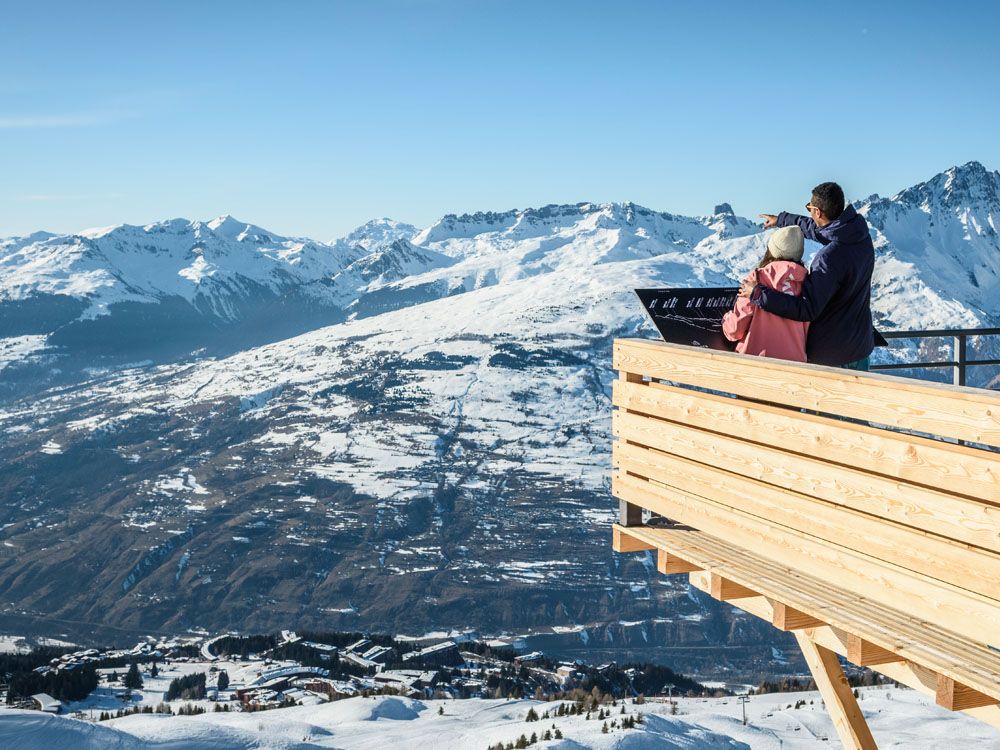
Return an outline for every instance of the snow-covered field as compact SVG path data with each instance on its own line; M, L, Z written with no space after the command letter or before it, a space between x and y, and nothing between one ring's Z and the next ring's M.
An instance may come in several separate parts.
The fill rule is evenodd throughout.
M531 706L540 714L559 705L527 700L421 701L399 697L353 698L317 706L305 706L254 713L210 713L191 717L139 715L98 723L28 711L0 710L0 747L28 750L138 748L205 750L251 748L285 749L330 748L365 750L424 750L431 743L435 750L484 750L500 741L504 744L558 727L564 739L538 742L535 746L547 750L707 750L711 749L796 750L837 747L838 739L817 693L785 693L753 696L747 706L748 726L742 726L740 704L733 698L710 699L678 698L678 715L672 716L666 703L625 704L628 717L642 712L645 721L634 729L614 728L603 734L601 721L573 715L530 722L524 720ZM912 691L890 688L861 688L861 704L879 747L936 750L945 747L982 750L1000 749L1000 732L968 717L949 713L930 704L928 699ZM621 720L621 704L611 708L610 720Z

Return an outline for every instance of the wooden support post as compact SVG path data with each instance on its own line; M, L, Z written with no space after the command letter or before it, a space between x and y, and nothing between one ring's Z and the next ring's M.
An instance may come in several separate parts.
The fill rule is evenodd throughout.
M877 746L840 665L836 653L816 644L802 632L795 632L795 636L825 703L843 746L846 750L877 750Z
M669 575L694 572L702 570L700 567L670 554L665 550L659 548L657 556L657 570L663 574Z
M618 523L622 526L626 527L642 525L642 507L631 503L623 499L619 499L619 519Z
M654 546L622 532L619 528L613 527L613 551L620 553L626 553L653 550Z
M721 601L728 601L734 599L746 598L759 596L759 593L733 581L713 573L710 577L710 594L715 598Z
M981 707L1000 703L997 699L984 694L943 675L939 674L937 678L936 700L937 704L949 710L955 711Z
M847 634L847 650L846 659L859 666L869 666L904 661L903 657L893 652L875 645L854 634Z
M773 612L772 619L772 625L784 631L790 631L802 629L819 627L825 625L824 621L795 609L781 602L772 601Z

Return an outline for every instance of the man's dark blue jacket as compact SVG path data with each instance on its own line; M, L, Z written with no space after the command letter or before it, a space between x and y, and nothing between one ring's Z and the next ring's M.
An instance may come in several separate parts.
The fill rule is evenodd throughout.
M811 218L782 212L778 217L777 226L798 225L806 237L824 245L812 260L809 277L804 281L801 297L789 295L758 285L752 293L751 300L764 310L784 318L811 322L807 339L807 358L810 363L838 366L866 358L874 348L873 327L870 304L872 275L874 264L874 249L866 220L848 205L839 217L820 229Z

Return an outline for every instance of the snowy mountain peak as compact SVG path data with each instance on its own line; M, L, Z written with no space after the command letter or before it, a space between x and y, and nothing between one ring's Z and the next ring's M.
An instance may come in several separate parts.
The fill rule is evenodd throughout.
M219 236L229 240L242 242L248 240L256 243L273 241L274 237L270 232L262 228L239 220L227 214L207 222L205 226Z
M409 240L419 232L418 228L410 224L399 222L389 218L383 217L374 219L358 227L343 238L343 242L352 245L360 246L366 250L371 250L382 245L389 244L399 239Z
M940 207L948 209L987 206L993 208L1000 208L1000 172L987 170L979 161L972 161L963 165L952 167L927 181L908 188L893 196L892 201L929 208Z

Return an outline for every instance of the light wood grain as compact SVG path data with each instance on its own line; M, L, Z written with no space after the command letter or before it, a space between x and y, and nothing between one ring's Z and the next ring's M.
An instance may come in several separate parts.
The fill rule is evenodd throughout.
M868 515L805 495L777 489L743 476L722 471L673 455L635 445L618 442L613 447L614 464L620 469L696 495L708 498L768 521L889 562L995 599L1000 608L1000 553L983 550Z
M827 708L843 746L852 750L878 750L862 712L842 670L835 653L818 645L802 633L796 631L795 636Z
M636 539L626 534L623 534L617 526L613 527L612 542L612 548L615 552L622 553L627 553L651 550L656 549L653 545Z
M798 630L808 628L813 628L826 624L823 620L800 611L781 602L774 602L772 606L773 612L770 622L777 628L784 631Z
M1000 394L986 390L930 383L909 379L709 350L638 339L617 339L614 345L614 369L798 408L804 408L971 442L1000 446Z
M996 552L1000 550L1000 507L919 485L913 485L848 467L762 445L748 443L739 439L619 410L613 414L613 433L618 438L687 458L787 490L793 491L948 538Z
M663 549L659 549L657 556L657 570L662 574L668 575L688 573L701 570L702 569L698 566L669 553Z
M868 641L857 635L850 634L847 641L847 659L860 666L869 666L900 661L901 657L897 654L887 649L882 648Z
M736 601L735 605L770 622L775 618L775 603L780 602L830 624L803 630L813 638L817 632L823 636L823 644L846 656L851 636L858 636L897 655L897 662L876 665L878 670L930 695L936 693L936 674L941 673L1000 699L1000 653L970 639L887 606L881 601L860 596L853 592L831 588L827 583L780 563L768 560L720 538L695 529L637 527L626 529L628 533L701 566L704 570L688 574L690 584L710 594L710 580L713 573L759 588L761 595ZM901 668L904 661L914 668ZM1000 711L995 718L1000 721Z
M612 402L617 407L666 419L692 427L766 445L914 483L940 488L1000 505L1000 454L782 408L714 395L658 383L637 387L629 383L615 382Z
M942 675L937 675L936 702L941 706L950 710L960 710L998 704L997 699L982 693L968 686L959 683L949 677Z
M904 612L920 612L923 619L982 643L994 643L1000 639L1000 609L996 601L881 561L876 558L829 544L708 500L673 489L665 489L647 481L617 473L613 476L613 494L623 496L655 513L728 540L747 550L756 550L765 557L772 555L808 574L827 582L831 586L872 598ZM741 581L752 588L753 582Z

